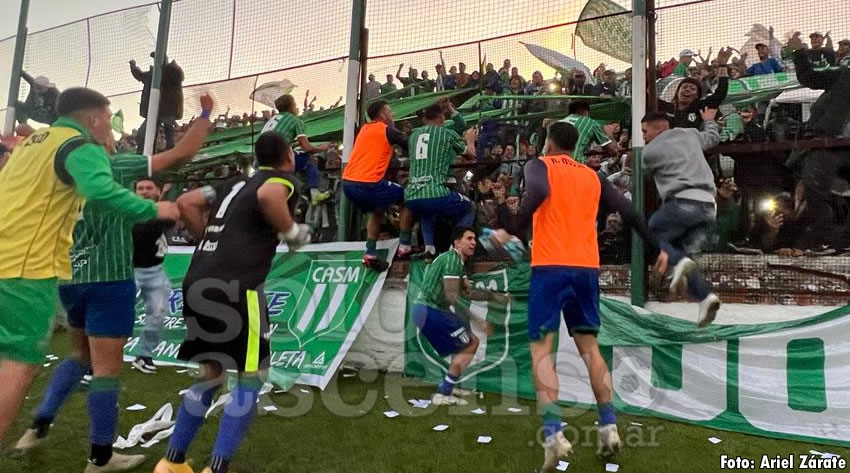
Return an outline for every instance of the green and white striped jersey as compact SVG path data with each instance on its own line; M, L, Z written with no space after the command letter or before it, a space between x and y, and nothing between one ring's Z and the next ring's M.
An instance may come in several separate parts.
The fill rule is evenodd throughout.
M409 148L411 156L408 184L405 190L405 200L411 200L437 198L450 194L445 185L446 181L450 175L450 167L455 161L458 155L464 152L466 148L466 142L456 132L443 126L435 126L429 125L415 129L409 138Z
M272 117L264 126L262 132L274 131L281 135L293 148L297 145L297 138L300 136L306 136L306 128L304 122L298 117L288 112L284 112Z
M414 303L423 304L432 308L445 311L449 311L449 304L445 296L443 285L443 279L459 279L463 277L464 266L459 252L452 248L437 257L426 269L423 279L422 286Z
M138 222L124 218L112 211L102 201L88 201L84 208L81 219L75 227L73 236L74 244L71 250L72 274L72 284L134 280L132 227ZM138 155L119 155L110 160L113 178L124 187L132 188L137 180L151 176L151 163L149 157Z
M601 125L590 117L579 115L570 115L559 121L572 124L577 129L579 137L572 158L581 163L585 162L584 152L590 144L595 142L601 146L605 146L612 141L605 133Z

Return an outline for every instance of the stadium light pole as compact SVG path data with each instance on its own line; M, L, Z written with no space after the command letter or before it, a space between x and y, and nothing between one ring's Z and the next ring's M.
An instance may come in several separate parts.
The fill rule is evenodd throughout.
M155 53L153 72L151 80L149 100L145 131L144 154L150 157L153 153L154 147L158 130L158 121L159 107L161 92L160 88L164 62L166 56L171 14L172 0L162 0L160 6L160 12Z
M19 19L13 60L5 121L3 129L3 135L11 134L14 130L16 117L16 107L18 101L21 77L27 37L27 27L28 13L30 4L30 0L21 0Z
M353 0L350 39L350 48L348 60L348 70L347 74L344 119L343 152L341 164L340 176L349 160L355 137L355 129L358 124L359 108L357 99L361 81L360 77L361 73L360 52L362 31L365 27L366 0ZM344 241L348 239L348 230L350 226L351 204L342 192L340 194L340 200L337 236L337 240Z
M633 174L632 183L632 200L635 208L642 216L644 213L644 177L642 167L642 154L644 143L640 125L642 119L646 112L647 76L646 46L647 34L647 10L646 0L632 0L632 64L633 70L632 79L633 83L632 92L632 170ZM631 273L631 303L636 306L643 306L645 302L645 287L646 271L644 241L632 230Z

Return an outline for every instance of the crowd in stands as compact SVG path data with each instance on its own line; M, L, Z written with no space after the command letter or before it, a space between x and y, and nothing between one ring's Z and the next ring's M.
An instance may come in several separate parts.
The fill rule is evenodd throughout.
M632 175L631 125L629 118L602 122L592 119L591 97L631 97L631 68L619 73L601 64L590 76L579 68L546 80L540 71L533 71L527 80L508 58L498 68L486 62L470 71L465 63L447 65L441 52L433 73L410 66L403 77L404 63L382 83L371 73L363 93L366 99L407 97L423 93L464 89L477 90L463 100L478 95L565 95L566 100L493 100L478 107L517 107L519 120L497 119L479 122L477 157L459 156L453 175L445 185L471 198L477 206L476 227L505 228L509 233L529 237L525 228L518 228L516 217L523 194L523 163L541 155L547 123L560 119L574 124L582 136L574 157L592 168L631 199ZM731 48L721 48L715 58L684 49L678 57L657 64L657 78L681 77L672 100L658 100L657 109L667 114L673 127L701 128L700 109L720 107L721 143L755 143L799 139L811 136L850 137L848 115L850 108L850 40L839 40L835 51L829 34L811 33L811 47L796 53L802 41L798 34L776 53L770 44L756 44L757 62ZM776 253L790 256L846 253L850 234L850 176L842 175L850 164L850 148L834 152L828 164L813 164L823 158L824 151L766 153L761 155L713 152L706 155L716 175L718 216L711 251ZM794 70L802 86L826 91L820 100L812 106L810 119L799 104L748 103L722 107L731 79ZM335 239L342 150L334 144L310 156L310 164L320 172L317 188L325 199L306 198L298 217L317 227L320 242ZM171 106L161 108L157 149L165 149L181 138L189 124L176 124L182 117L182 90L183 72L174 60L165 66ZM617 213L599 215L598 235L603 263L621 264L629 261L631 236ZM46 78L25 76L32 89L18 116L21 122L51 120L46 111L58 90ZM229 110L214 121L215 132L270 121L278 111L231 115ZM245 163L235 162L191 175L182 186L187 189L246 170ZM404 186L407 178L404 149L396 146L388 177ZM141 149L145 127L123 136L117 145L120 152ZM146 115L151 71L143 72L131 61L132 75L144 84L141 112ZM384 238L398 236L399 208L393 210L380 231ZM307 91L301 115L314 113L315 98ZM420 123L415 119L395 124L408 135ZM823 112L829 99L846 107L841 112ZM523 114L552 111L548 119L522 119ZM442 249L446 248L449 228L441 228ZM444 100L447 115L460 105ZM838 179L822 178L829 171Z

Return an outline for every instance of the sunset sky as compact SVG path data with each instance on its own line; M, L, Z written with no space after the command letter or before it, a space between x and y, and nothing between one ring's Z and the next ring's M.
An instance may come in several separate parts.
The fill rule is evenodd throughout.
M300 103L307 89L317 96L317 105L330 105L344 93L346 68L344 60L264 75L259 74L348 55L350 2L346 0L238 0L235 15L232 0L184 0L175 4L168 56L177 60L186 72L186 86L243 77L239 80L186 88L187 119L195 112L195 96L209 90L218 100L222 113L229 105L233 112L250 112L253 105L248 96L255 85L286 78L299 86L293 91ZM368 0L367 27L370 31L369 56L394 56L373 59L368 68L382 82L404 62L403 77L410 63L434 76L434 65L439 62L438 48L443 48L447 67L463 60L472 71L479 58L478 40L575 21L587 0L468 0L460 3L434 0ZM111 96L114 110L124 109L128 127L138 125L139 84L130 77L126 62L134 57L144 69L151 62L147 55L155 46L156 7L149 7L91 20L88 32L85 21L30 37L25 66L33 75L46 75L61 88L86 84ZM728 45L741 48L754 22L773 26L780 41L790 31L831 31L834 41L850 36L850 0L761 1L716 0L707 3L659 10L658 59L669 59L685 48L706 51ZM535 69L552 78L554 72L528 53L519 42L538 44L578 58L592 70L601 63L622 72L628 65L589 48L577 37L573 51L573 24L481 43L481 54L498 67L508 57L527 79ZM151 3L143 0L74 0L74 11L68 12L68 0L31 0L29 31L34 32L108 11ZM6 98L14 40L0 41L0 96ZM0 16L0 38L15 35L18 1L6 0L13 5ZM658 0L659 7L674 6L684 0ZM435 50L409 54L394 54L431 48ZM92 64L88 66L90 32ZM617 0L619 4L629 7L631 1Z

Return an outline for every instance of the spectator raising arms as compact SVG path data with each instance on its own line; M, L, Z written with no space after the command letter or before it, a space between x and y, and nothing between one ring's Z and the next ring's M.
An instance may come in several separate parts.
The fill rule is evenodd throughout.
M159 110L156 128L162 125L166 143L166 149L174 147L176 121L183 118L183 100L182 83L184 79L184 72L174 60L169 63L166 56L164 60ZM137 65L135 60L129 60L131 73L136 80L143 83L143 88L140 106L140 115L146 119L138 129L137 142L137 154L143 154L147 122L147 116L151 91L151 82L153 74L153 66L150 66L148 71L142 71ZM155 53L151 52L150 57L155 59Z
M700 112L704 108L717 109L727 96L728 88L728 73L726 68L718 67L719 80L717 88L714 93L703 98L703 89L699 80L691 78L682 79L678 86L673 102L669 102L659 99L658 104L658 111L666 114L672 128L701 128L703 122ZM719 51L717 59L718 64L722 66L726 64L731 56L732 51L727 48Z
M50 125L57 119L56 106L59 95L59 91L54 84L50 82L48 78L41 76L35 78L21 70L21 76L30 86L30 90L24 103L18 102L16 106L16 118L19 123L26 123L29 118L39 123Z

